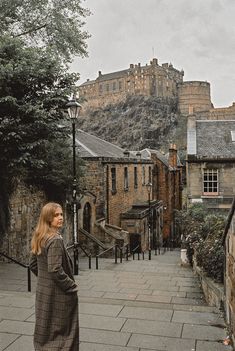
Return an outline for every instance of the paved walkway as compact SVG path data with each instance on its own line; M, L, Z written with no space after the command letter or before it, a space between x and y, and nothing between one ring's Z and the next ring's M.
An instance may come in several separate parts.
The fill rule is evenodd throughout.
M115 265L111 260L102 260L103 270L83 270L85 263L81 262L81 270L78 280L80 288L80 351L213 351L231 351L231 347L221 344L226 336L223 318L216 308L207 306L203 298L197 279L190 268L184 268L180 266L179 251L169 251L162 255L152 255L152 260L132 260ZM34 327L34 303L35 279L33 279L33 293L27 293L27 283L25 270L12 264L2 264L0 266L0 351L34 351L32 338Z

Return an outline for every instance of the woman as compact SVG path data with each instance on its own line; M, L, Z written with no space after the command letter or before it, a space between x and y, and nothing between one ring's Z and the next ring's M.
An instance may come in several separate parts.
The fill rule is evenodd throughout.
M74 280L72 269L72 261L64 245L63 240L59 233L59 229L63 226L63 214L61 206L52 202L47 204L42 208L38 223L34 232L31 243L32 255L30 262L30 268L37 277L36 300L35 309L36 319L34 335L34 346L36 351L56 351L60 350L67 351L79 351L79 345L78 306L77 286Z

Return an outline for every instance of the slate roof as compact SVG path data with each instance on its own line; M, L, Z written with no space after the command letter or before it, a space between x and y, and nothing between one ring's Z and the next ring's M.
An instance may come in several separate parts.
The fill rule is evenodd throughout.
M235 158L235 142L232 142L231 131L235 131L235 120L196 120L196 141L197 157L216 158Z
M97 81L94 80L87 80L87 81L81 84L80 87L83 86L85 86L93 84Z
M168 157L160 152L156 150L150 149L148 150L153 154L155 154L160 161L168 167L169 167Z
M149 149L147 148L140 151L134 151L135 155L138 152L142 153L141 154L141 158L144 159L151 159L151 154L155 154L160 161L164 164L170 169L173 169L169 164L168 158L169 154L166 154L166 155L159 151L153 149ZM177 158L177 164L178 166L182 166L182 165L179 158Z
M79 129L76 132L76 144L78 145L78 149L80 157L84 158L99 157L106 157L111 158L109 157L120 158L124 158L124 152L125 150L113 144L95 136L83 131ZM135 157L131 152L129 158L135 158Z
M137 68L142 70L146 70L149 66L141 66L135 67L135 65L133 69L129 68L124 70L114 72L103 74L102 74L99 76L94 80L89 80L81 84L80 86L84 86L92 84L98 81L100 82L115 79L122 78L122 77L127 75ZM159 68L161 68L160 66Z
M101 74L97 79L97 80L102 81L110 80L113 79L117 79L123 77L123 76L128 74L129 70L130 69L126 69L126 70L119 71L105 74Z

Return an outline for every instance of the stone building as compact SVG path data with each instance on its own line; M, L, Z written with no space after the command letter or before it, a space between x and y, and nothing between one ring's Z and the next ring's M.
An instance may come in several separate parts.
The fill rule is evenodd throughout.
M100 239L107 242L113 238L119 239L124 238L126 242L129 242L132 248L140 244L141 250L147 250L150 242L149 222L150 214L152 219L152 231L159 239L162 235L162 219L163 209L162 202L154 196L153 192L149 193L147 184L152 182L152 175L153 163L151 159L139 158L134 153L125 151L119 147L78 129L76 141L79 149L79 153L84 162L84 175L83 184L84 190L81 199L81 207L79 211L79 226Z
M187 146L187 203L202 202L210 209L228 210L230 208L233 196L235 192L235 120L199 119L197 115L192 115L188 117Z
M235 197L234 199L230 211L228 218L227 224L225 229L224 236L226 255L225 279L224 283L225 285L225 312L227 322L230 327L230 331L232 335L233 343L234 345L235 341L235 269L234 271L235 263Z
M128 95L138 95L164 97L170 97L177 96L177 84L182 83L184 72L174 68L172 64L165 63L159 66L157 58L153 58L151 62L142 67L140 63L136 64L130 64L130 68L120 71L106 74L102 74L100 70L98 76L95 80L88 80L79 86L79 93L81 98L86 101L83 103L84 111L87 107L92 108L98 108L125 100Z
M177 149L175 144L171 144L169 148L169 153L165 155L158 151L157 150L147 149L142 150L141 153L144 157L148 157L152 160L153 164L153 175L152 179L153 187L153 193L156 198L162 201L163 205L163 223L162 227L163 241L168 245L177 245L177 228L175 222L175 210L180 210L182 207L182 192L183 188L182 183L182 165L178 157L177 153Z
M88 109L97 109L109 105L115 104L126 99L129 95L137 95L176 98L178 98L178 107L180 112L185 115L195 112L207 111L212 108L210 93L210 83L202 81L183 81L184 72L174 68L172 64L168 63L159 64L157 58L153 58L150 63L143 66L140 63L136 64L130 64L129 68L120 71L104 74L99 71L97 79L92 80L88 80L79 86L79 92L80 96L83 101L83 114Z

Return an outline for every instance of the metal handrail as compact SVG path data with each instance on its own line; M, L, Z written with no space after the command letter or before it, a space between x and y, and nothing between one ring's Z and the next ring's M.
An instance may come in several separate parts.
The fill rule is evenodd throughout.
M88 258L89 260L89 269L91 269L91 253L88 254L85 249L81 246L80 247L81 249L85 254Z
M117 246L118 246L116 243L115 245L101 252L100 254L96 255L96 268L98 271L98 260L100 256L109 251L113 249L114 247L115 249L115 264L117 264Z
M31 292L31 273L29 265L24 264L9 256L8 255L1 252L0 251L0 255L17 264L25 268L27 268L27 272L28 284L28 292Z
M79 232L84 235L99 246L100 247L103 249L104 249L108 248L98 239L93 235L85 230L86 229L81 228L80 227Z
M122 246L123 247L118 246L118 248L120 251L120 263L122 263L123 253L123 249L127 248L126 249L126 261L128 261L129 249L129 245L128 243Z
M80 248L85 254L88 258L89 260L89 269L91 269L91 257L92 257L91 253L88 254L84 248L83 249L82 245L78 244L78 248L79 246ZM71 245L66 247L67 250L69 250L73 248L74 246L74 244Z
M145 251L141 251L142 255L142 259L144 260L145 253L146 251L148 252L149 260L151 260L151 249ZM140 245L138 245L132 250L131 251L131 252L133 256L133 260L135 260L135 254L138 248L140 248ZM140 259L140 252L137 252L138 258L139 261Z

